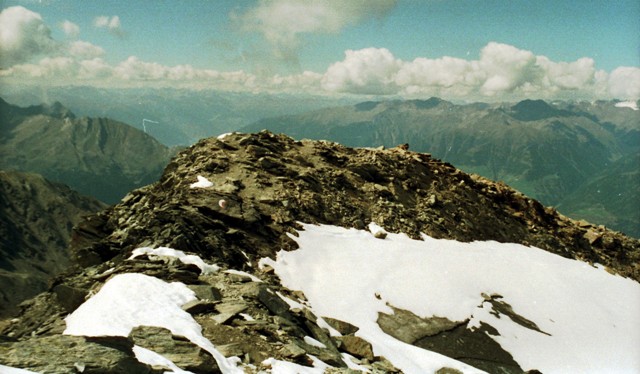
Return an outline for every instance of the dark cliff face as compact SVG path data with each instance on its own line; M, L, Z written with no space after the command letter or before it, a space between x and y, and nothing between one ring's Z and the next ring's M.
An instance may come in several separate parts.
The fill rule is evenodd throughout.
M48 280L70 265L70 257L67 247L71 234L72 227L80 221L83 216L97 212L107 206L94 199L82 196L64 185L48 181L40 175L5 171L0 172L0 317L15 313L17 303L47 289Z
M203 329L203 334L226 356L242 356L245 363L261 367L263 360L270 357L311 366L307 353L336 368L345 367L341 354L347 352L362 359L361 363L374 372L397 372L392 364L364 349L356 349L352 344L366 348L368 343L359 337L343 321L330 321L344 336L331 338L311 310L292 309L277 294L302 302L305 296L283 286L271 267L258 267L258 260L297 246L289 235L297 235L299 222L328 224L363 229L372 221L390 232L402 232L419 239L420 233L463 241L492 240L533 245L565 257L603 264L612 272L640 280L640 241L585 222L575 222L506 186L466 173L429 155L410 151L405 145L389 149L348 148L335 143L316 141L297 141L285 136L263 132L256 134L232 134L219 138L204 139L177 155L165 169L159 182L128 193L122 202L82 221L74 230L70 247L76 266L52 282L49 291L24 304L17 321L0 326L1 333L20 342L0 344L0 352L29 352L44 344L69 344L63 334L65 317L112 277L125 273L140 273L166 280L183 282L198 294L199 302L187 308ZM129 259L134 248L166 246L194 254L221 267L221 272L205 276L197 267L147 255ZM523 371L498 345L473 355L491 373L508 366L511 374ZM136 330L117 344L124 345L166 337L172 345L181 339L158 329L151 331ZM50 359L4 361L0 353L0 364L27 365L35 370L50 366ZM470 357L466 349L444 342L449 357ZM91 355L69 352L69 358L58 365L73 367L73 354L82 355L84 362L96 359ZM324 349L305 343L306 336L324 343ZM212 185L192 188L205 177ZM107 340L93 343L102 347L116 344ZM240 315L244 311L255 318L246 322ZM77 351L89 343L74 342ZM405 321L392 319L386 328ZM262 282L255 282L249 275L258 275ZM421 319L416 316L405 316L407 321ZM131 353L119 352L130 359Z

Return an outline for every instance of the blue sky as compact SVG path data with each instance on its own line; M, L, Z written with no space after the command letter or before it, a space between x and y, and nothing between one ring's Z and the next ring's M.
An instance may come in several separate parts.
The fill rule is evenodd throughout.
M11 13L12 19L20 18L23 22L0 26L0 41L26 32L37 23L48 29L51 42L42 39L9 48L6 41L0 78L5 80L44 77L51 73L54 58L59 70L65 56L68 78L78 74L83 78L77 84L98 84L98 78L116 75L129 83L170 78L174 84L184 84L185 68L176 73L175 66L188 66L190 79L203 83L203 76L220 80L219 74L230 74L252 87L272 85L275 79L281 87L350 93L415 95L433 93L495 97L540 92L540 96L585 95L584 91L592 91L594 96L640 96L632 87L621 87L619 82L640 80L640 2L636 0L613 1L429 0L361 0L185 1L7 0L1 2L5 19L9 19L8 9L18 6L21 10Z

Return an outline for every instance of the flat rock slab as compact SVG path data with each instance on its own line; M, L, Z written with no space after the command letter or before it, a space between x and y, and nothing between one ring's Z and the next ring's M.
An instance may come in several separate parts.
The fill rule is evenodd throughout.
M217 302L210 301L206 300L192 300L192 301L185 303L182 307L183 310L191 314L195 314L208 313L214 311L216 306Z
M133 374L162 373L149 366L138 361L132 350L134 343L130 339L123 337L89 337L65 335L53 335L55 336L37 337L24 341L5 343L0 343L0 364L12 367L26 369L36 372L52 374L64 374L80 372L87 373L102 373Z
M173 362L180 368L199 374L209 374L220 373L220 370L215 360L210 353L181 336L175 336L166 328L151 326L138 326L131 331L130 337L136 345L149 349L165 357Z
M328 317L323 317L323 320L342 335L351 335L358 331L359 327L353 325L347 322L332 318Z

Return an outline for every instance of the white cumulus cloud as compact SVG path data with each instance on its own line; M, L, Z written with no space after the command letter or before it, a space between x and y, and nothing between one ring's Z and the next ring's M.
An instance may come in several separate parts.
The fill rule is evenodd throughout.
M241 70L227 72L193 67L187 64L170 66L132 56L119 63L108 63L104 49L87 41L77 40L80 28L69 20L59 25L69 39L59 42L52 39L50 30L40 15L18 5L0 11L0 77L4 82L52 85L77 83L111 87L170 86L195 89L208 88L262 92L315 93L331 94L336 93L417 97L439 96L448 99L498 101L528 98L565 99L607 99L640 100L640 67L620 67L610 72L596 69L594 59L584 57L575 61L559 62L507 44L490 42L480 52L480 57L472 60L447 56L434 58L418 57L410 61L402 61L387 48L369 48L345 51L345 59L333 63L323 72L306 71L296 74L255 74ZM381 17L394 5L392 1L358 2L274 0L270 2L263 2L242 16L265 20L254 24L267 39L271 38L275 46L293 46L292 54L300 41L300 34L318 32L338 32L345 26L373 16ZM119 35L124 35L118 16L99 16L94 21L94 25ZM363 10L368 7L372 10L368 13ZM276 35L279 29L283 35Z
M572 62L554 62L543 56L538 56L536 63L546 72L545 77L548 81L547 84L563 89L579 89L594 83L596 71L593 59L589 58L582 58Z
M166 69L161 65L157 63L140 61L136 56L131 56L114 68L114 73L116 77L125 80L155 80L164 78L166 75Z
M95 17L93 23L94 27L99 28L103 28L107 30L112 34L118 37L123 38L126 34L121 25L120 17L116 15L111 17L107 16L101 16Z
M59 45L51 38L51 31L43 21L40 15L21 6L14 6L5 9L0 12L0 67L6 68L15 64L29 62L32 58L52 52L56 50Z
M355 51L353 50L346 50L344 60L333 64L329 67L322 79L322 87L329 91L345 92L367 94L387 94L397 92L398 88L395 83L395 78L402 64L400 60L396 59L389 50L382 48L367 48Z
M104 49L91 43L84 41L78 40L80 41L75 41L69 44L68 51L71 56L77 57L83 59L89 59L97 57L103 56L105 53Z
M454 94L457 96L464 96L474 92L480 83L485 79L486 75L480 68L478 62L471 62L463 59L450 57L446 57L431 59L420 57L410 62L403 62L400 69L395 77L395 80L398 87L402 87L405 93L416 95L423 93L434 96L439 96L445 93Z
M614 97L622 99L639 100L640 98L640 68L634 67L620 67L611 72L608 81L608 90Z
M77 38L80 32L80 27L76 24L68 20L64 20L60 25L60 27L67 36L71 38Z
M52 78L57 79L63 79L72 78L76 76L78 72L78 63L73 59L69 57L45 57L36 64L26 64L14 66L11 71L17 74L32 78L48 79Z
M316 33L330 34L338 32L348 25L355 24L370 18L381 18L396 5L397 0L379 0L357 1L329 0L276 0L272 1L260 1L256 7L250 9L238 17L242 28L247 31L257 32L261 34L270 45L276 58L288 61L297 61L297 52L301 45L303 34Z
M267 86L276 89L280 89L287 90L292 89L297 90L301 90L309 92L317 91L320 86L320 83L323 76L322 74L309 71L305 71L305 72L298 74L282 76L278 75L273 76L267 84Z
M112 76L113 68L106 62L102 59L98 57L91 59L82 60L78 62L79 67L78 70L78 78L81 80L94 80L94 81L111 77Z
M510 92L528 83L529 85L539 80L542 72L536 62L535 56L532 52L519 49L513 46L499 43L491 42L482 49L479 62L481 70L488 76L482 85L481 90L485 95L491 96L501 93Z

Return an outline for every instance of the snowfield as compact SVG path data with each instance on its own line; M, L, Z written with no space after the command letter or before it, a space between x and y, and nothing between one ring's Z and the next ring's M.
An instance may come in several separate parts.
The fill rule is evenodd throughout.
M275 262L265 258L260 264L272 266L287 288L303 291L316 315L340 319L360 327L356 334L372 343L375 355L383 355L406 373L425 373L447 366L468 372L475 371L457 362L398 341L383 332L376 323L378 312L393 313L387 304L411 311L421 317L445 317L453 321L463 321L470 317L469 329L484 322L496 328L501 336L492 337L526 370L536 369L546 373L640 373L640 283L608 273L605 269L555 255L537 248L494 242L465 243L422 236L425 241L413 240L402 234L388 234L385 240L377 239L368 231L305 224L298 237L291 236L301 247L292 252L280 251ZM491 305L481 295L499 294L518 314L536 323L543 333L523 327L505 316L498 318L491 313ZM381 230L373 225L371 232Z
M272 266L287 288L303 291L308 300L305 304L319 317L330 317L346 321L360 328L356 334L372 344L376 355L384 356L405 373L431 373L443 367L455 368L465 373L483 372L458 361L402 342L384 333L376 322L379 312L393 313L389 305L410 311L421 317L445 317L453 321L469 321L466 328L474 328L485 322L498 330L500 336L492 336L525 370L536 369L546 373L640 373L640 283L608 273L605 269L555 255L537 248L493 242L462 243L423 236L423 241L411 239L404 234L388 234L385 239L376 239L372 233L382 229L372 223L370 231L304 224L298 236L291 236L299 245L299 249L290 252L280 251L275 261L264 257L259 266ZM182 282L169 283L147 275L131 273L115 275L98 292L67 317L65 334L90 336L109 335L127 336L134 326L145 325L165 327L176 335L182 335L214 356L223 373L241 373L244 369L238 357L225 358L201 333L201 326L180 307L196 297ZM504 315L499 318L485 299L487 295L499 295L519 315L535 323L542 332L523 327ZM168 248L140 248L132 255L172 256L201 267L203 272L219 270L216 265L207 264L198 257ZM328 366L315 357L311 357L315 367L307 367L270 358L263 362L274 373L322 373ZM143 362L165 366L173 373L188 373L155 352L135 346L136 357ZM0 372L15 373L29 372L0 366ZM292 308L304 305L280 295ZM358 369L345 353L344 358L350 367ZM307 338L309 344L322 344ZM331 335L339 334L331 328Z

